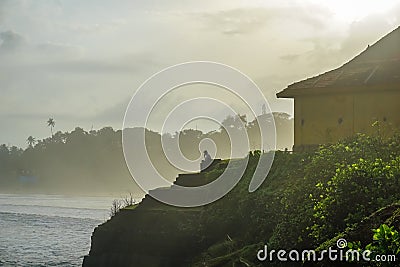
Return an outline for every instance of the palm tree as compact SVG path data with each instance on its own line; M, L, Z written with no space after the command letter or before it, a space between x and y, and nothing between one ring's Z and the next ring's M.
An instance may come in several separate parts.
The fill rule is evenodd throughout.
M47 122L47 125L50 127L51 131L51 135L53 138L53 129L55 125L55 120L53 118L49 118Z
M30 147L31 147L36 143L36 139L32 136L30 136L27 138L27 142L29 146Z

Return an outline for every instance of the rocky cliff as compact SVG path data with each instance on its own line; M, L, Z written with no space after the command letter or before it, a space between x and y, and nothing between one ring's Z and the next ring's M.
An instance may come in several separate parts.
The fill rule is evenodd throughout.
M136 206L123 209L108 221L98 226L92 234L92 243L89 255L84 258L83 267L130 266L188 266L198 254L220 237L220 235L213 233L209 235L205 235L201 225L203 208L177 208L161 203L148 195ZM208 169L201 173L179 175L175 184L187 186L195 186L206 184L209 177L203 174L217 165L219 169L224 163L217 160Z

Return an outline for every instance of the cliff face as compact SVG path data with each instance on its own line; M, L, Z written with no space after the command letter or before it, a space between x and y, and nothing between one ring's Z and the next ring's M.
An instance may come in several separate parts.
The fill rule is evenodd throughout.
M185 229L186 224L196 223L195 222L199 215L199 211L186 211L172 210L166 211L146 210L142 209L140 210L123 210L107 222L97 227L94 232L92 238L92 245L89 255L85 257L83 264L84 267L132 266L187 266L193 256L199 249L203 249L205 244L204 240L200 240L200 236L196 233Z
M161 203L147 195L135 209L123 209L108 221L97 227L92 234L92 243L89 255L84 257L83 267L134 266L189 266L192 259L221 236L214 234L207 236L202 229L201 219L204 208L177 208ZM175 183L187 186L196 186L207 183L204 173L180 175ZM212 165L221 164L218 160Z

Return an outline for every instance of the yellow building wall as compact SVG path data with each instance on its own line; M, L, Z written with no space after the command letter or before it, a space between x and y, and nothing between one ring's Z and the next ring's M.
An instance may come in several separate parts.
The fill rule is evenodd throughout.
M389 135L395 131L400 131L400 91L387 91L385 92L373 92L366 94L357 94L355 98L355 106L354 117L355 115L354 127L355 133L364 133L371 134L376 133L376 128L371 127L372 122L379 121L382 134L385 135Z
M375 131L371 125L376 121L380 121L382 130L389 136L395 129L400 130L400 91L387 91L383 92L374 92L352 93L299 96L295 97L295 147L329 143L335 142L346 137L352 136L356 133L367 133L371 134Z

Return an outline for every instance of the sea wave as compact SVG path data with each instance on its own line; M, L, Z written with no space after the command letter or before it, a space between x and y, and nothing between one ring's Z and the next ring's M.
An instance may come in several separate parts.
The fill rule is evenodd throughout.
M91 234L96 226L108 219L109 207L112 201L108 198L97 198L50 196L34 196L8 195L0 194L0 266L81 266L83 258L89 251Z

